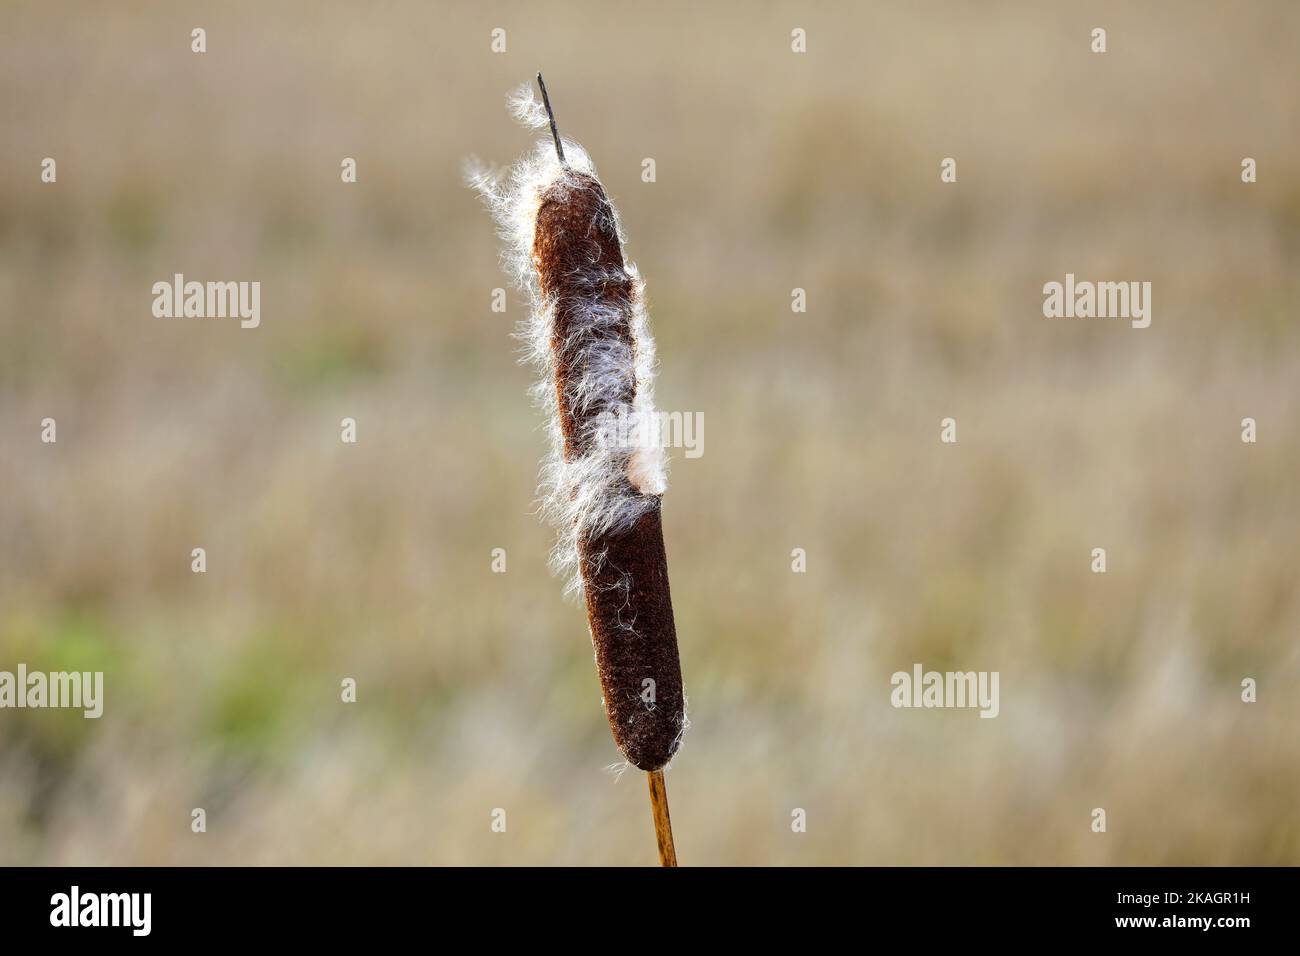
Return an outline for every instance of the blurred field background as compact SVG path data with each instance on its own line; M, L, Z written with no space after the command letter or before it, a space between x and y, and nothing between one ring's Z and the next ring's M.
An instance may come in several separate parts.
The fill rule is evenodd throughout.
M667 779L682 864L1300 864L1300 488L1300 95L1296 4L406 4L5 4L0 56L0 668L104 670L105 717L50 711L0 711L0 864L653 864L654 846L643 777L606 771L618 758L601 709L584 614L544 569L553 534L531 510L543 436L509 332L525 305L512 289L506 316L489 311L500 249L487 214L459 177L467 154L507 164L531 141L505 114L504 94L543 68L563 132L588 146L624 220L648 289L660 356L659 407L705 413L704 457L675 461L665 508L666 538L693 729ZM1001 671L1001 715L891 709L888 676L912 666ZM1043 319L1041 286L1065 276L1153 282L1154 323ZM189 279L261 281L263 322L153 319L151 284L179 272ZM1110 53L1089 53L1091 27L1107 28ZM358 419L358 445L338 441L341 417ZM957 418L959 444L939 444L942 417ZM358 679L358 704L339 703L340 679ZM1259 183L1240 183L1241 157L1258 159ZM1091 548L1107 548L1109 573L1089 573ZM1244 416L1259 420L1259 444L1239 442ZM207 28L209 53L190 53L192 27ZM340 183L342 157L357 158L359 183ZM58 185L39 182L43 157L57 158ZM58 419L58 444L39 442L43 417ZM808 54L789 52L794 26L808 30ZM958 159L958 183L938 182L945 156ZM208 833L190 832L190 808L207 809ZM1107 809L1108 833L1089 832L1092 807ZM1245 676L1259 680L1259 703L1239 701ZM790 313L791 288L807 289L808 313ZM495 26L507 29L508 53L488 52ZM808 573L790 573L793 547L807 549ZM494 547L508 550L508 573L490 573ZM202 546L209 572L190 573L190 549ZM508 810L508 833L490 832L494 807ZM641 183L641 158L656 159L658 182ZM807 834L790 832L794 807L808 811Z

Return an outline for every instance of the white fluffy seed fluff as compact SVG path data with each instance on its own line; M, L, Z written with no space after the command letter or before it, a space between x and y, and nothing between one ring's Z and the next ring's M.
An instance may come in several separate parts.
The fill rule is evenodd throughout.
M593 290L590 300L571 304L575 329L562 346L572 368L584 370L566 389L570 408L584 417L594 411L586 453L566 462L555 383L556 360L553 348L555 302L542 293L533 257L534 232L542 195L563 179L581 188L575 172L597 178L591 159L581 146L567 139L562 142L567 166L560 164L552 140L541 140L508 171L491 170L471 160L466 177L490 207L504 241L503 263L518 286L528 292L532 308L516 334L525 344L524 361L531 361L542 374L531 393L545 412L551 447L542 465L539 490L542 512L559 530L558 542L552 556L552 568L567 579L566 592L581 593L578 541L628 528L655 506L666 489L666 460L660 440L632 444L612 439L615 421L654 422L653 382L655 355L644 304L644 285L634 264L624 266L633 291L628 305L613 307L596 295L607 275L592 261L589 275L578 275L579 284ZM548 127L547 113L526 85L510 95L511 110L520 123L534 130ZM632 346L598 332L626 319L631 330ZM636 381L632 405L622 399L629 375ZM615 224L621 248L626 242L615 212Z

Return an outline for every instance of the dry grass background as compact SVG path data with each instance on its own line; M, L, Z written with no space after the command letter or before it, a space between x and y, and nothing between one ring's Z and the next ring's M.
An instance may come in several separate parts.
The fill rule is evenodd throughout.
M0 712L0 863L652 863L655 849L640 775L616 779L583 617L543 568L552 533L530 514L542 436L508 332L523 306L493 315L497 245L486 215L459 178L466 153L508 162L528 145L502 108L505 91L544 68L564 131L589 147L624 218L649 288L661 362L660 407L705 413L705 457L675 465L664 517L693 729L668 779L682 863L1300 863L1297 543L1300 539L1300 159L1295 71L1300 12L1293 4L382 4L100 4L91 14L27 2L5 5L0 49L0 667L104 669L107 711L98 723L60 712ZM1002 716L892 710L888 677L911 664L1002 672ZM1153 281L1154 325L1043 320L1041 284L1065 275ZM151 282L172 275L262 282L262 327L151 318ZM1094 25L1108 28L1111 53L1087 53ZM938 183L941 157L958 157L959 184ZM359 704L337 702L341 677L359 679ZM1108 548L1109 574L1088 573L1091 547ZM959 445L939 445L943 416L958 418ZM359 444L338 442L342 416L359 419ZM358 158L360 183L339 183L341 157ZM789 53L790 27L808 29L808 55ZM59 160L57 187L38 182L42 157ZM1238 182L1244 155L1259 159L1260 183ZM488 53L491 27L508 29L509 53ZM38 443L42 417L58 419L58 445ZM1258 445L1237 440L1245 415L1259 419ZM1238 702L1245 675L1259 679L1260 703ZM194 25L208 29L209 53L188 52ZM208 548L208 574L188 571L193 546ZM489 573L491 548L508 549L508 574ZM808 549L808 574L790 573L790 548ZM508 809L509 833L490 833L491 808ZM788 309L793 286L809 290L806 316ZM189 832L193 806L208 809L208 834ZM1107 835L1088 831L1094 806L1109 811ZM808 833L790 833L791 808L808 810ZM639 182L644 156L658 160L658 183Z

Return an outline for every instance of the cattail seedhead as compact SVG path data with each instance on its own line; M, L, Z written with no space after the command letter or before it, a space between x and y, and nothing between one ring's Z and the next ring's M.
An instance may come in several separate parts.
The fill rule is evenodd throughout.
M492 211L505 246L502 264L531 300L530 315L518 331L528 358L542 374L532 393L546 415L552 447L541 473L542 511L560 532L552 558L553 569L566 577L568 591L581 593L578 538L630 527L657 504L667 487L665 458L661 446L622 448L603 430L620 414L648 422L654 417L653 382L655 354L644 305L644 285L634 264L623 262L623 231L584 148L565 139L565 163L560 163L552 143L539 139L532 151L503 174L472 163L467 176ZM526 85L510 96L511 111L524 125L539 129L548 126L547 114ZM543 265L551 275L566 277L543 288ZM560 364L581 374L562 376ZM565 422L575 434L566 441Z
M619 221L587 153L577 143L554 141L542 141L504 177L473 168L469 178L491 207L506 244L506 266L532 299L531 315L521 332L529 355L544 373L534 392L546 412L553 449L542 470L543 511L560 530L552 564L585 599L606 710L617 743L631 763L649 771L663 766L675 753L687 722L662 536L660 505L666 486L665 459L659 442L619 443L612 434L617 420L652 421L654 356L639 273L623 256L624 239ZM550 125L548 114L526 86L510 98L515 117L534 129Z

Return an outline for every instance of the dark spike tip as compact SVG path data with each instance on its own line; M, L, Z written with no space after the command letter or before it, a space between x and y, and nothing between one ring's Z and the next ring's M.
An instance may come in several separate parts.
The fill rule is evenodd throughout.
M536 77L542 96L558 158L561 164L567 166L562 147L549 97L541 72L538 72Z

